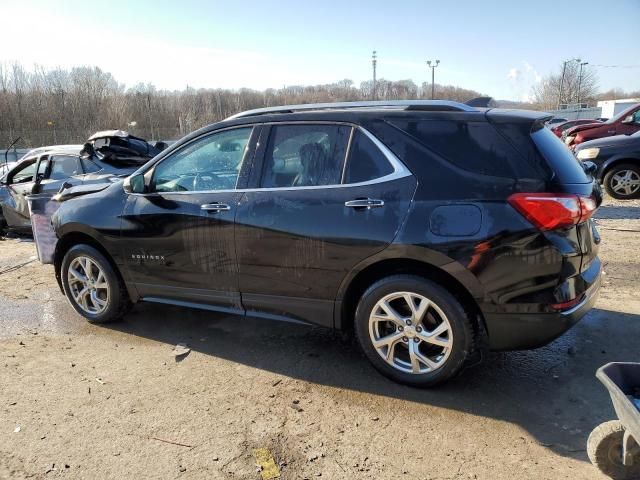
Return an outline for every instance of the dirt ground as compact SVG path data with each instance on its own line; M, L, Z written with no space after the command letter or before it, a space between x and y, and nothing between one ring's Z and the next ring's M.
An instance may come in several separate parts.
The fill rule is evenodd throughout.
M398 386L377 374L353 345L344 345L333 333L322 329L141 303L120 323L101 327L88 325L66 302L56 286L51 267L34 262L35 248L32 242L15 239L0 241L0 478L156 478L259 479L254 450L265 447L273 456L283 479L315 478L346 479L602 479L586 458L585 444L592 427L615 416L605 389L594 377L595 370L608 361L640 361L640 201L622 203L607 200L596 216L603 240L600 254L606 265L604 286L596 307L579 325L547 347L535 351L494 354L439 390L419 390ZM192 352L178 362L171 352L178 342L188 343Z

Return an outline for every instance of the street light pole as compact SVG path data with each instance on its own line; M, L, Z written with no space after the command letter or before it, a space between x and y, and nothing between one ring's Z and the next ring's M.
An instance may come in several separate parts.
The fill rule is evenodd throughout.
M373 83L372 94L373 100L376 100L376 75L377 57L377 53L375 49L372 54L373 79Z
M578 86L578 96L577 100L579 107L580 109L581 107L581 86L583 75L582 77L583 70L583 66L588 65L589 62L581 62L580 65L579 79Z
M435 62L432 66L432 62L433 61L429 60L426 62L429 68L431 68L432 77L431 88L431 99L433 100L435 96L434 94L435 90L435 80L434 82L435 76L435 68L439 66L440 61L439 60L435 60Z

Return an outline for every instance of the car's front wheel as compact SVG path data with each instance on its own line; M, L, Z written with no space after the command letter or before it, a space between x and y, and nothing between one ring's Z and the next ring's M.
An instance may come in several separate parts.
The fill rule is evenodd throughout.
M450 292L431 281L420 277L408 275L394 275L376 282L362 295L356 311L355 328L359 343L367 357L382 374L398 382L415 386L428 387L445 382L461 370L473 348L474 335L469 316L461 304Z
M640 197L640 165L630 164L619 164L611 168L604 177L604 186L608 194L612 197L618 199L632 199Z
M104 323L116 320L122 317L130 307L130 303L128 295L122 281L110 263L101 252L89 245L81 244L71 248L64 257L61 268L61 277L65 294L74 309L92 323Z

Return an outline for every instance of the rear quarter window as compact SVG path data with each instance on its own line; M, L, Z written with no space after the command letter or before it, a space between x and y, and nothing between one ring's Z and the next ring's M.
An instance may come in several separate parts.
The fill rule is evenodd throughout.
M521 161L520 155L513 148L489 123L451 120L409 119L388 120L390 124L400 129L451 163L465 170L485 175L512 178L516 177L512 162Z
M562 183L573 184L578 183L590 183L590 179L584 171L580 163L567 147L562 142L559 138L546 128L541 128L532 132L531 136L539 152L546 161L553 172L553 176L552 180Z

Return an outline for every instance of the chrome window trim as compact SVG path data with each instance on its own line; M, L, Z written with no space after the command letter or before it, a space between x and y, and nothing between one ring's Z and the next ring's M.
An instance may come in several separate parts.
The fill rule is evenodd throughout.
M331 185L309 186L276 187L214 190L190 191L166 192L132 193L128 195L144 196L155 195L191 195L221 193L244 193L284 191L311 190L343 188L367 186L391 181L407 177L413 175L410 171L394 153L376 137L364 127L346 122L324 122L310 121L288 122L284 121L282 122L272 122L260 123L260 125L281 124L302 124L336 124L349 125L359 130L369 138L383 154L391 165L394 171L387 175L363 182L344 184L345 183ZM234 128L242 128L242 126L235 126L215 131L217 132ZM203 137L196 137L199 139Z

